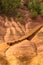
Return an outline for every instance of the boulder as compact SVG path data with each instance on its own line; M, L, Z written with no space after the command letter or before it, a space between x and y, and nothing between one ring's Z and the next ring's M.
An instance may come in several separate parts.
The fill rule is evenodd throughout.
M31 57L32 59L35 55L36 57L36 53L35 49L34 44L27 40L25 40L17 44L10 47L6 52L6 57L10 64L11 65L15 65L13 64L18 65L28 65L29 61L30 63Z

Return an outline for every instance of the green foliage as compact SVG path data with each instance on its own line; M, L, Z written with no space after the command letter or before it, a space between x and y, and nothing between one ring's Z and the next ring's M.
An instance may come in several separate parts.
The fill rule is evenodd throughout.
M40 6L40 15L43 16L43 2Z
M0 10L3 11L5 13L6 12L7 14L10 10L11 13L13 9L14 12L17 8L18 10L18 8L20 4L20 0L0 0L1 6L2 9Z
M33 9L35 9L39 14L40 8L40 0L33 0Z
M23 16L19 11L17 14L17 19L18 17L19 21L23 21L24 17Z
M36 14L41 14L42 17L43 15L43 3L42 5L41 0L30 0L28 4L28 8L31 14L32 18L36 17L38 15Z
M28 4L28 8L30 11L33 7L31 0Z
M28 2L28 9L29 7L35 9L38 13L40 9L40 0L31 0L33 1L30 0L29 4Z
M39 14L37 12L35 7L36 6L35 2L32 1L29 2L29 4L28 4L28 8L31 14L31 17L34 18ZM34 3L34 4L33 4ZM34 4L35 4L35 5Z
M31 17L33 18L37 17L38 14L37 11L33 10L31 12Z
M19 11L17 14L18 19L20 17L22 17L22 15Z
M32 18L36 17L39 13L41 16L43 16L43 3L41 2L41 0L0 0L0 13L5 13L5 14L13 14L14 15L15 13L17 13L17 9L21 6L22 9L24 8L24 4L26 4L28 8L28 9L30 12L31 13L31 16ZM21 13L18 13L17 16L21 21L23 20L23 16L21 15ZM20 5L20 4L22 4ZM22 5L22 6L21 5Z

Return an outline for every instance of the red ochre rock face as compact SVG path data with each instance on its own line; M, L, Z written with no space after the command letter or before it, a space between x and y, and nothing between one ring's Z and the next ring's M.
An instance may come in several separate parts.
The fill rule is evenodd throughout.
M43 42L43 26L32 39L31 41L35 42L36 43L38 43ZM38 42L36 42L36 41L37 41Z
M35 26L39 24L39 19L38 19L38 23L37 22L36 23L34 23L32 21L35 21L35 20L32 20L30 18L28 19L27 16L29 17L28 12L27 15L25 15L26 16L26 19L24 20L25 21L25 26L22 24L18 22L15 22L15 20L13 18L11 18L11 21L7 17L5 17L7 19L3 20L3 18L2 17L0 17L0 63L1 65L34 65L35 64L37 65L38 61L40 65L43 65L43 26L40 30L31 40L27 40L27 39L19 42L17 44L12 45L11 46L7 44L8 40L10 42L10 41L15 41L16 39L18 39L27 33L27 32L36 27ZM2 57L2 60L1 60L1 57ZM38 17L40 17L39 15ZM25 20L27 20L27 22ZM2 21L4 22L2 23ZM4 62L3 60L5 60ZM6 64L9 63L9 64ZM40 20L41 21L41 19ZM32 26L32 25L34 25ZM6 63L6 62L8 62ZM31 21L31 22L30 21ZM11 23L10 23L11 22ZM40 22L41 23L41 22ZM3 59L4 58L4 59ZM2 62L1 62L2 61Z

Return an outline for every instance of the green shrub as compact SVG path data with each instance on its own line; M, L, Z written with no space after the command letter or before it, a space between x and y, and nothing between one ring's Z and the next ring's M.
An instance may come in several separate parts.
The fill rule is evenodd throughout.
M29 4L28 2L28 9L29 9L32 10L30 9L36 10L39 14L40 6L40 0L31 0L33 1L30 0Z
M43 15L43 3L42 5L40 1L42 0L30 0L28 4L28 10L30 11L32 18L36 17L38 15L36 14L41 14L42 17Z
M2 11L2 7L1 0L0 1L0 14Z
M10 12L8 11L12 12L12 9L15 13L16 8L17 10L20 4L20 0L1 0L2 11L5 13L5 12L8 13ZM13 12L13 14L14 14L14 13Z
M37 17L38 14L37 11L33 10L31 12L31 17L33 18Z
M38 11L37 0L33 0L28 3L28 8L31 14L32 19L33 18L37 17L38 13Z
M23 21L24 17L23 16L19 11L17 14L17 17L19 21Z
M40 15L43 16L43 3L41 3L40 8Z
M23 16L22 15L19 11L17 14L18 19L19 18Z
M30 11L33 7L33 5L31 1L28 3L28 8Z
M40 0L33 0L33 9L35 9L39 14L40 8Z

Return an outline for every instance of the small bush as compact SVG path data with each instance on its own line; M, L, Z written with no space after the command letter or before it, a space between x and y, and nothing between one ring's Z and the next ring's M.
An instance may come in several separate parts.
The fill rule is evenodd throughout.
M28 10L30 11L32 18L36 17L38 13L39 14L42 16L43 16L43 3L42 5L41 0L30 0L28 4Z
M17 17L19 21L23 21L24 17L23 16L19 11L17 14Z
M33 5L31 1L28 3L28 8L30 11L33 7Z
M30 0L28 4L28 9L32 10L31 9L38 11L36 12L39 12L40 6L40 0L31 0L33 1Z
M33 10L35 11L31 11L31 17L33 18L37 17L38 14L37 11Z
M9 10L12 14L12 9L15 13L16 8L17 10L20 4L20 0L2 0L0 1L1 3L1 9L2 7L1 11L3 11L5 13L9 13ZM13 14L14 14L14 13L13 12Z
M33 9L35 9L38 13L39 15L40 7L40 0L33 0Z
M22 17L22 15L19 11L17 14L18 19L20 17Z
M40 15L43 16L43 3L41 3L40 8Z

